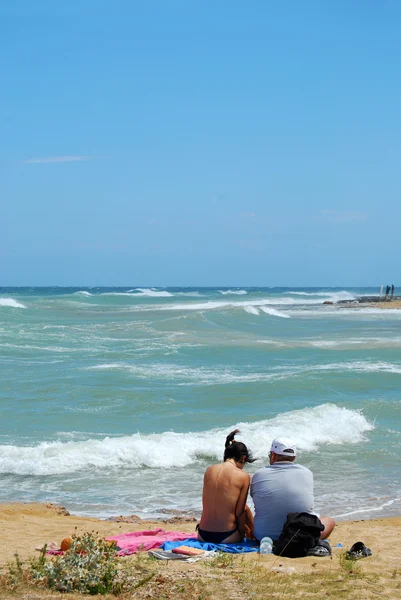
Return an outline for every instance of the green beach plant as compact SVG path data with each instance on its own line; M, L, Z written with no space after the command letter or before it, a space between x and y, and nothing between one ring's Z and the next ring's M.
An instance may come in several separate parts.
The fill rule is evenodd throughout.
M360 566L356 563L356 559L349 556L346 552L342 552L339 556L339 563L342 570L348 575L352 575L357 576L361 574L361 570Z
M114 593L119 591L120 583L117 578L118 572L118 567L116 555L116 546L91 532L72 536L70 548L61 556L56 557L53 561L38 565L36 571L38 578L45 577L50 588L63 592L69 592L76 591L81 593L94 595L99 594Z
M17 552L14 555L14 561L7 564L7 573L3 577L4 582L6 587L10 589L16 589L24 580L24 572L22 563Z

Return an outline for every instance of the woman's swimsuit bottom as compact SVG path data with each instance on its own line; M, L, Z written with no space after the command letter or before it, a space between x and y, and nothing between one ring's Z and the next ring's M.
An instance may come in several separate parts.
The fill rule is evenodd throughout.
M219 544L236 532L237 528L227 532L216 532L206 531L198 527L197 529L204 542L211 543Z

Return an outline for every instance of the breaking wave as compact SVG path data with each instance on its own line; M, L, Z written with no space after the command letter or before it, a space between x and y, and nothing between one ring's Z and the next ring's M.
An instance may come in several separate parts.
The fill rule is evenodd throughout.
M12 298L0 298L0 306L16 308L23 308L23 309L27 308L25 305L17 301Z
M86 470L154 468L180 468L206 460L220 460L225 437L235 426L231 424L227 427L192 433L177 433L169 431L158 434L143 435L139 433L129 436L115 438L89 439L85 441L51 442L43 442L35 446L0 445L0 473L41 476L66 474ZM315 451L326 445L360 444L366 442L365 434L375 428L367 420L360 411L341 408L333 404L324 404L316 407L288 412L269 419L252 423L237 423L235 427L239 428L243 438L259 459L265 459L269 450L268 443L274 437L285 435L294 439L300 452Z
M136 289L130 291L131 294L144 297L169 297L173 296L173 294L167 291L163 290L158 290L154 288L148 289L150 288L134 288Z

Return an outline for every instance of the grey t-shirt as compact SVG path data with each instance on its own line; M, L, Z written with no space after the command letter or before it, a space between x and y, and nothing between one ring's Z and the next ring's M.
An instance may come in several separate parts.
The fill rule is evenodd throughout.
M252 478L250 493L253 499L255 510L254 528L255 536L259 541L267 535L274 540L278 538L281 532L288 513L293 512L306 512L314 514L313 474L307 467L289 462L278 462L256 471Z

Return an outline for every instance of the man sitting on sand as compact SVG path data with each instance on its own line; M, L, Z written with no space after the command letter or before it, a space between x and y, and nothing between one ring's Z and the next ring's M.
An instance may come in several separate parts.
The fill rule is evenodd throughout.
M236 543L242 541L245 536L253 538L253 516L246 503L250 482L250 475L243 471L245 463L255 462L245 444L235 441L234 436L240 430L235 430L227 436L225 445L224 462L209 467L205 473L202 501L203 505L202 517L198 526L198 540L217 544L224 543Z
M288 513L305 512L315 514L314 507L313 474L308 468L294 463L296 456L296 446L291 440L277 438L272 441L269 457L270 465L256 471L252 478L251 493L255 507L254 532L255 538L259 540L267 536L275 540L279 537ZM335 521L330 517L323 515L320 519L325 528L320 535L321 539L326 539L335 527Z

